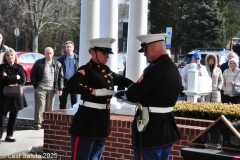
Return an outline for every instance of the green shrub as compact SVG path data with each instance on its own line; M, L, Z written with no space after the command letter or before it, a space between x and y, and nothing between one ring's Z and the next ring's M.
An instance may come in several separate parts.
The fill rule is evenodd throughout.
M184 101L178 101L175 106L174 109L175 116L186 117L193 118L204 119L215 120L222 115L223 115L228 119L231 121L233 121L240 120L240 104L214 103L206 102L196 103Z

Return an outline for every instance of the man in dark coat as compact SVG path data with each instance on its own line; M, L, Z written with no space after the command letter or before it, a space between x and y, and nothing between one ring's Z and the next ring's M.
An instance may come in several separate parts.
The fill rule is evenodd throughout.
M138 103L139 108L132 124L132 140L135 156L135 160L139 160L142 156L144 160L168 160L174 142L179 141L181 138L180 133L175 122L173 108L175 105L180 91L181 83L181 79L177 68L166 52L165 43L165 38L168 34L152 34L148 35L141 35L136 37L141 43L142 48L138 51L144 53L149 64L137 82L133 84L125 91L118 92L115 96L118 98L125 98L131 102Z
M115 39L111 38L97 38L89 41L91 48L88 50L91 55L91 60L85 65L81 66L75 74L68 80L67 84L67 88L68 92L72 92L77 94L81 94L81 99L83 100L83 104L80 105L75 115L70 128L69 132L72 136L71 135L71 140L72 160L86 160L101 159L101 155L103 151L105 142L105 138L109 136L111 131L110 124L110 101L112 97L115 93L113 90L115 85L124 84L124 87L127 87L134 82L126 78L111 71L111 70L106 64L109 58L109 54L113 54L111 46Z
M63 83L63 74L62 67L61 63L56 60L53 59L54 53L53 48L49 47L46 47L44 53L45 57L36 61L33 66L30 74L31 80L31 82L34 88L35 111L34 116L35 126L37 130L41 129L42 125L43 113L44 110L49 112L53 110L55 98L55 93L58 93L58 97L62 95Z
M62 65L64 78L64 87L62 91L62 95L60 96L59 97L60 105L60 109L66 109L67 107L66 108L68 94L70 94L71 99L71 103L72 107L77 101L77 97L76 94L72 93L69 93L66 89L66 84L69 78L70 79L72 77L77 70L79 66L79 59L78 55L73 52L74 48L74 43L71 41L66 41L65 44L65 48L66 54L62 56L57 59Z

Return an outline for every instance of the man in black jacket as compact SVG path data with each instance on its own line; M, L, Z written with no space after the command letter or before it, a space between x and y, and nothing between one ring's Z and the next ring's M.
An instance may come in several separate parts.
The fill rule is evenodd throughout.
M55 94L58 90L58 95L60 96L62 95L63 83L63 73L61 63L56 60L52 59L54 54L52 47L47 47L44 52L45 58L40 59L35 62L31 71L30 75L32 84L33 84L34 88L35 110L35 119L36 129L40 129L41 128L43 112L44 106L46 111L52 111L53 109L55 97ZM45 104L46 101L46 106Z
M139 160L142 156L144 160L168 160L174 142L179 141L181 138L180 133L175 122L173 108L178 100L181 84L181 78L177 68L166 52L165 43L165 38L168 34L151 34L147 35L141 35L136 37L141 43L142 48L138 51L144 53L149 64L145 69L142 75L137 82L132 84L127 90L118 92L115 96L118 98L126 98L129 102L138 103L139 107L134 119L132 126L132 140L135 156L135 160Z
M69 78L70 79L72 77L77 70L79 66L79 59L78 55L73 52L74 48L74 43L71 41L66 41L65 44L65 48L66 54L62 56L57 59L62 65L64 78L64 87L62 91L62 95L60 96L59 97L60 105L60 109L66 109L67 99L69 93L66 89L66 84ZM70 94L71 98L71 105L73 106L77 101L76 94L71 92Z

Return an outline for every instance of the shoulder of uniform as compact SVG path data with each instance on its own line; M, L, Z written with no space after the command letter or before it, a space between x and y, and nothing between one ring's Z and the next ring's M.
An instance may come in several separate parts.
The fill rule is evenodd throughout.
M79 67L77 71L79 73L83 75L86 75L86 66L85 65L80 67Z

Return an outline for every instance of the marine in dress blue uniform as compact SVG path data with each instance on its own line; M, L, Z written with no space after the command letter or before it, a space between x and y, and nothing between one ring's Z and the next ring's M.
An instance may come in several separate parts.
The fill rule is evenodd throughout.
M102 154L105 142L105 138L109 136L111 132L110 123L110 103L111 97L117 92L113 91L115 85L123 85L126 87L133 83L130 79L126 78L111 71L111 70L106 64L109 57L109 54L113 54L111 47L111 44L116 40L112 38L97 38L89 41L91 46L89 52L92 58L86 65L81 66L75 74L68 80L67 84L67 88L68 92L72 92L77 94L81 94L81 98L83 102L79 107L75 115L70 128L69 132L72 136L71 135L71 140L72 160L99 160Z
M141 35L136 37L141 43L142 48L138 51L144 53L149 64L145 69L142 75L137 82L133 84L125 91L120 91L115 96L120 99L124 94L128 101L141 104L138 110L135 116L132 126L132 140L135 156L135 160L168 160L173 143L181 139L180 133L175 122L173 110L179 94L181 85L181 79L177 68L166 52L165 43L165 38L168 34L151 34L147 35ZM139 120L147 120L149 117L148 123L143 122L146 126L141 130L139 130L140 122ZM149 116L147 119L143 113L145 113L143 108L145 108Z

